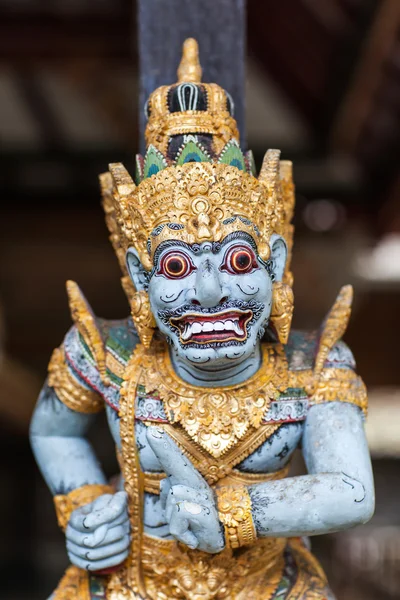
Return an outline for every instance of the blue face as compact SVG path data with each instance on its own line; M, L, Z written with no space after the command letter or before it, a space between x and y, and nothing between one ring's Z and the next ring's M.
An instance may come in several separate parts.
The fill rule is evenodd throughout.
M192 246L171 240L160 245L155 256L155 265L150 278L148 290L152 309L158 327L173 345L179 357L198 363L242 358L251 354L263 334L271 312L272 296L272 276L258 256L256 247L251 237L244 233L230 235L220 243L206 243Z

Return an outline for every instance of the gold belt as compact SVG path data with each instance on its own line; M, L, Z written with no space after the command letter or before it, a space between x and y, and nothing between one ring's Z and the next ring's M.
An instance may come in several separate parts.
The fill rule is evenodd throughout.
M234 469L226 476L218 481L216 487L225 486L245 485L247 486L285 478L288 474L291 465L287 465L283 469L270 473L252 473L239 471L238 469ZM160 481L166 478L165 473L160 473L144 472L144 488L145 492L158 495L160 494Z

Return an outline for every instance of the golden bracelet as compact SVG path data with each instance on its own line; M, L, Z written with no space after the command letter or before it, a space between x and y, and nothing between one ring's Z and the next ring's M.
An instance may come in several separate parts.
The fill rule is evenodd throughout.
M53 498L55 506L58 523L61 528L65 530L68 524L72 512L80 507L90 503L103 494L114 494L115 492L114 488L108 485L93 484L91 485L85 485L76 489L65 495L57 495Z
M219 519L224 524L226 545L233 549L252 544L257 539L257 535L252 516L251 499L246 486L236 486L234 487L221 487L217 489Z

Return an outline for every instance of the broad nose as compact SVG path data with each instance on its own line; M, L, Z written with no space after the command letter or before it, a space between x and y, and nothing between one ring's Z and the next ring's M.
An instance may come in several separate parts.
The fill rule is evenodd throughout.
M196 278L196 292L191 302L198 303L205 307L210 308L218 305L227 299L228 295L226 290L222 286L218 270L214 264L208 259L207 259L202 262L197 271Z

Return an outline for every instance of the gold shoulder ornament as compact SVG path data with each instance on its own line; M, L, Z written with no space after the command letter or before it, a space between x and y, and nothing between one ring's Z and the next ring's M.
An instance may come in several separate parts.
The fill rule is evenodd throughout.
M301 387L305 389L310 397L310 405L334 401L340 401L356 404L366 416L368 404L367 391L363 380L352 369L348 368L325 367L328 356L335 345L342 337L346 330L350 318L353 295L352 285L342 287L335 302L324 321L321 330L313 369L294 371L289 371L289 387Z
M89 348L96 362L99 373L102 380L105 385L110 385L110 381L106 373L106 352L104 343L94 315L91 308L79 287L74 281L69 280L66 284L71 314L73 320L79 332L82 336Z
M104 400L98 393L84 386L74 377L67 364L63 346L60 348L56 348L53 353L48 368L49 373L48 382L49 386L53 388L61 402L71 409L78 412L90 414L100 412L104 407Z

